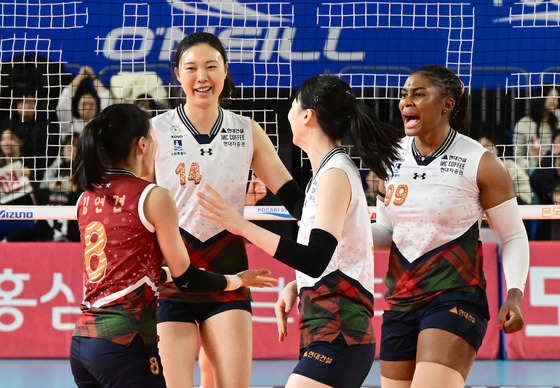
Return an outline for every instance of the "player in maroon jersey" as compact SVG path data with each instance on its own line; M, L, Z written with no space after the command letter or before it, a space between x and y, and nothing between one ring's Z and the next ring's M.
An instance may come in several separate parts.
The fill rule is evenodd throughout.
M269 270L247 270L234 275L222 275L200 270L192 264L179 233L177 212L174 200L169 191L140 178L152 172L157 144L147 116L139 107L131 104L117 104L105 109L88 124L81 135L73 181L85 190L78 202L76 209L84 251L85 269L85 298L81 305L82 313L73 334L71 350L71 365L76 384L81 387L165 387L157 348L156 319L155 315L160 278L166 282L170 276L178 288L186 292L214 292L242 287L270 287L275 279L267 277ZM169 267L167 271L161 271L164 256Z

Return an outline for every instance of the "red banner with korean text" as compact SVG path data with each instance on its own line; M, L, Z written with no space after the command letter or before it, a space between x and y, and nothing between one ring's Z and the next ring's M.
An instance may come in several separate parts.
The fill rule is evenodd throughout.
M5 243L0 246L0 358L68 358L72 331L80 313L79 306L83 296L83 254L79 243ZM554 263L554 256L549 254L560 247L559 243L542 243L531 242L532 263L530 279L527 286L523 309L526 322L525 332L506 336L506 343L509 357L533 359L543 358L560 359L559 319L560 263ZM290 315L288 337L284 343L279 343L274 309L274 305L284 285L295 278L294 270L277 261L253 245L248 244L250 268L268 268L278 280L277 286L271 289L252 289L253 299L253 333L254 348L253 355L255 359L280 358L294 359L298 357L299 335L297 305ZM499 337L496 320L498 309L498 273L495 243L483 243L491 319L485 339L478 355L478 359L493 359L498 357ZM374 322L376 338L380 339L381 318L385 290L384 279L387 263L387 254L377 253L375 259L374 300L375 317Z
M505 335L507 358L512 360L531 359L560 359L560 261L557 253L560 247L560 242L532 241L530 245L530 266L528 279L525 288L522 303L522 309L525 325L521 332Z
M0 338L2 338L0 349L0 358L69 358L71 335L80 313L79 305L83 296L83 252L79 244L65 243L0 243Z

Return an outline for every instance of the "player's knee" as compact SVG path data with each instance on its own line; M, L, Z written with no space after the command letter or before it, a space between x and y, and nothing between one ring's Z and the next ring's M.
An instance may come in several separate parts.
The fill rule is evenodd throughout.
M410 388L431 388L435 387L458 388L463 388L465 381L462 375L456 370L441 364L430 362L418 362L416 368Z
M384 388L410 388L411 386L412 381L404 380L398 380L392 379L382 376L381 377L381 387Z

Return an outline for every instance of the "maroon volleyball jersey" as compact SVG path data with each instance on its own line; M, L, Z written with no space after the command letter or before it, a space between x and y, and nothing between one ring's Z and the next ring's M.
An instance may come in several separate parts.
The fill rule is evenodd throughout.
M158 286L163 257L158 245L154 227L146 220L143 210L144 201L148 193L155 185L135 176L127 170L117 169L109 169L106 174L107 180L93 191L85 191L77 203L77 215L84 252L85 273L84 271L85 297L81 305L82 313L73 335L77 336L102 338L128 346L136 334L140 334L147 346L157 341L155 313L158 293Z

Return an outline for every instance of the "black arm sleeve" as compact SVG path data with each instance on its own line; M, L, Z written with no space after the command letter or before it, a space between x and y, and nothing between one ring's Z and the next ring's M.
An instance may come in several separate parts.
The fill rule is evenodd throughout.
M276 251L273 257L287 265L310 276L315 278L320 276L327 267L330 261L338 243L335 237L331 234L321 229L311 229L308 246L303 245L291 240L281 237Z
M178 277L173 277L173 280L176 286L183 292L217 292L225 290L227 286L227 280L223 275L205 271L199 269L191 263L185 272Z
M166 283L167 281L167 272L162 268L161 267L160 274L159 283L162 284Z
M276 196L293 217L297 219L301 219L302 211L305 198L305 194L294 178L284 184L276 193Z

